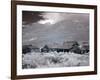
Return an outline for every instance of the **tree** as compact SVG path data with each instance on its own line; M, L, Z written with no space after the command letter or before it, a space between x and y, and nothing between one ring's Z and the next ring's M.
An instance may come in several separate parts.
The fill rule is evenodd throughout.
M45 44L44 48L48 49L50 48L46 45Z
M72 46L74 47L78 47L79 45L80 44L76 41L75 41Z

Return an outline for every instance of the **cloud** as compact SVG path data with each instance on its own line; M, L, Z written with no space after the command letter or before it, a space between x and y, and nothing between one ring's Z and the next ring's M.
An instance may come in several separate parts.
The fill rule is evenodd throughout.
M24 43L28 43L36 45L50 44L55 43L62 43L63 41L72 40L84 41L88 41L89 39L89 14L75 13L64 13L58 12L60 13L48 12L43 12L38 16L40 16L44 19L40 19L36 22L34 23L33 21L32 25L25 25L23 26L28 28L23 29L23 42L27 39L28 41ZM35 39L36 38L38 39Z
M51 19L52 20L49 19L45 20L47 19L38 21L39 24L46 24L50 25L55 24L55 21Z
M29 24L34 23L40 20L43 20L43 18L44 17L40 16L42 12L34 11L22 11L22 18L23 24Z
M41 15L44 19L45 20L40 20L41 22L46 21L52 21L52 23L56 23L65 19L64 15L67 15L64 13L60 14L62 13L42 13Z
M70 20L71 21L75 23L79 23L81 19L82 20L83 18L83 21L88 23L89 15L84 13L85 14L79 13L68 13L60 12L56 13L52 12L46 13L48 12L44 12L43 14L42 12L40 16L44 18L44 19L39 20L38 23L43 24L48 24L46 23L50 24L54 24L65 20L68 21Z

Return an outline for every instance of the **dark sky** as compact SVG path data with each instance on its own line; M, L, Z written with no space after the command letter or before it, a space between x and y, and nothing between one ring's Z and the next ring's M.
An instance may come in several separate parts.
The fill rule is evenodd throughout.
M39 12L27 11L23 11L22 14L22 21L26 23L27 24L33 23L38 21L44 18L41 16L40 17L41 13Z
M53 44L51 45L57 44L61 44L66 41L71 41L69 40L74 41L72 40L81 41L89 41L89 14L83 13L64 13L60 12L56 13L52 12L35 12L23 11L23 18L22 16L23 23L22 27L24 28L22 30L23 34L23 45L26 44L32 44L40 47L41 46L45 45L46 44Z

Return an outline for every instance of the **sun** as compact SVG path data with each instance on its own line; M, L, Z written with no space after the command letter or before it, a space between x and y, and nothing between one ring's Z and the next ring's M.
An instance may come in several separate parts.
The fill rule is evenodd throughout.
M52 24L51 25L56 23L54 22L56 21L48 19L46 20L42 20L37 23L42 24L50 24L48 25Z

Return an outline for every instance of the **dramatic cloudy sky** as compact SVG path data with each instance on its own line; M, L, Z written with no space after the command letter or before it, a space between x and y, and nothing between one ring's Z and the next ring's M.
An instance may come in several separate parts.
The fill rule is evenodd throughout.
M56 13L52 12L41 12L23 11L22 18L23 19L22 32L23 37L22 38L23 45L26 44L32 44L36 46L42 46L46 44L61 44L66 41L71 41L69 40L74 41L72 40L81 41L89 41L89 14L83 13L64 13L60 12Z

